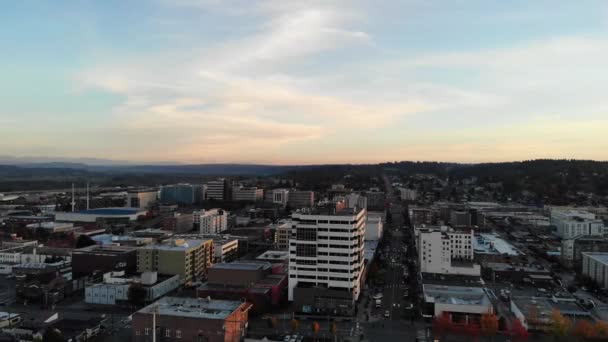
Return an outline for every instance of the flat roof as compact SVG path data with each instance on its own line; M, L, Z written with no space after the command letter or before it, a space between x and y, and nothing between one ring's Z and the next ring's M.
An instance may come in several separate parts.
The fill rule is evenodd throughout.
M583 252L583 254L594 260L603 264L608 264L608 253L603 253L595 252L597 253L591 252Z
M483 234L477 234L473 240L474 249L475 253L492 254L504 254L516 256L522 254L512 245L497 235L493 234L481 233Z
M213 299L209 300L204 298L165 297L164 297L156 302L138 311L138 313L151 314L156 310L160 316L175 316L192 318L213 319L225 319L242 305L243 303L239 301L217 300Z
M100 208L78 211L77 213L81 214L94 215L134 215L141 212L144 212L144 210L137 208L126 208L117 207L115 208Z
M289 251L285 251L269 250L260 255L255 258L258 259L275 259L279 261L284 260L289 258Z
M270 263L266 262L234 262L230 263L221 263L215 264L210 268L215 269L220 269L241 270L252 270L267 269L271 267Z
M479 287L452 286L444 285L424 284L423 287L424 296L427 301L437 303L461 305L491 305L490 301L483 288Z
M177 251L181 250L185 250L190 248L199 246L203 244L208 241L212 241L211 239L207 240L189 239L171 239L165 241L161 244L151 245L140 247L143 249L174 250Z

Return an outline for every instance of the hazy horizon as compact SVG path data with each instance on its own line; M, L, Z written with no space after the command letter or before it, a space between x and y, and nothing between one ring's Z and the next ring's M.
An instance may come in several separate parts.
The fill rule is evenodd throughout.
M14 2L0 13L0 18L7 29L0 32L5 53L0 54L0 104L0 154L7 156L28 156L72 159L93 158L144 163L303 165L431 160L468 163L528 160L541 158L608 160L608 100L606 93L608 49L608 4L604 1L448 1L418 0L392 1L259 1L179 0L79 2L63 0L52 2Z

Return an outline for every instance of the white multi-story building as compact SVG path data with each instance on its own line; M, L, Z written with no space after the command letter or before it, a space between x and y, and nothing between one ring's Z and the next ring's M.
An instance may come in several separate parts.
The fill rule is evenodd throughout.
M602 220L596 218L595 214L584 211L574 210L551 210L550 219L550 223L556 227L557 234L563 239L569 239L580 236L589 235L603 235L605 227Z
M378 241L382 237L383 231L383 212L368 212L367 220L366 224L365 241Z
M591 278L596 282L603 288L608 288L608 253L602 253L582 252L582 274Z
M414 189L402 188L398 188L398 189L400 193L400 198L403 200L409 201L413 201L417 199L417 191Z
M350 194L343 197L345 197L346 205L350 208L366 208L367 210L367 198L364 196L356 193L352 193Z
M420 271L424 273L450 274L473 275L480 275L480 266L473 263L474 251L474 234L473 230L456 230L443 226L441 227L421 228L417 230L417 246L419 254L419 259Z
M207 186L206 193L207 191L206 197L207 199L220 200L218 201L228 200L227 195L230 194L228 180L221 178L220 179L213 181L208 182L206 185Z
M364 271L365 262L364 257L364 240L366 227L367 211L363 208L350 208L328 206L307 210L298 211L292 215L292 227L289 250L290 254L288 296L289 300L294 302L297 312L331 312L335 314L350 315L354 313L355 302L359 297L361 290L361 278Z
M252 202L261 201L263 198L263 189L255 187L235 187L233 190L233 201L243 201Z
M228 229L228 212L224 210L220 209L212 209L208 210L202 210L193 212L193 221L194 225L199 227L199 232L206 234L213 234L220 233Z
M286 206L289 200L289 190L287 189L271 189L273 190L268 190L272 193L271 194L272 203L280 205L284 207Z

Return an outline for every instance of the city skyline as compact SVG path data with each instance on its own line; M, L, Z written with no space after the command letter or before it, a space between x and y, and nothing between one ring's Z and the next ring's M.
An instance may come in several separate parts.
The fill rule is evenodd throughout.
M370 163L398 160L442 160L456 162L484 162L550 158L566 158L608 160L608 139L603 138L608 125L608 103L604 94L608 53L608 5L601 1L518 1L506 3L499 1L281 1L158 0L126 3L117 1L36 3L16 2L1 12L0 17L8 29L0 33L0 40L8 53L0 54L2 104L0 110L1 155L67 158L96 158L140 162L293 164Z

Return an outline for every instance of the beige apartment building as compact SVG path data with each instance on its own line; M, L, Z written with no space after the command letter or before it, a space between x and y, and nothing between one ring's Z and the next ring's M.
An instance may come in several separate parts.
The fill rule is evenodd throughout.
M177 239L171 239L160 244L147 246L140 248L137 255L137 266L138 272L158 272L159 274L174 275L179 275L183 283L194 281L201 278L213 264L214 252L214 247L213 240Z

